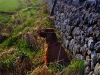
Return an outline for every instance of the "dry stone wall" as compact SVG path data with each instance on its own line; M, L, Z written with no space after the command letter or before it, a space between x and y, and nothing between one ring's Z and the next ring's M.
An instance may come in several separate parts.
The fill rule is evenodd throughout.
M66 0L57 0L56 7L55 5L54 12L55 18L54 23L55 21L55 27L59 30L61 37L62 37L64 46L72 52L73 54L72 58L80 59L84 60L85 68L84 75L100 75L100 12L99 14L100 7L98 10L96 2L88 3L90 2L85 2L82 4L81 5L77 3L78 2L72 4ZM75 5L76 4L78 5Z

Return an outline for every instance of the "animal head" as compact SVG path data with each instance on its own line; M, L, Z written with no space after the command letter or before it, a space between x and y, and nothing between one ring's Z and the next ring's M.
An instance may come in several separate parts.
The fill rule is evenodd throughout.
M40 34L38 35L44 38L46 38L46 42L52 42L52 43L56 41L57 41L57 37L53 28L48 28L46 29L45 29L41 31L37 34Z
M50 34L54 33L54 29L52 28L49 28L45 29L39 32L39 36L44 37L42 38L46 38L47 35Z

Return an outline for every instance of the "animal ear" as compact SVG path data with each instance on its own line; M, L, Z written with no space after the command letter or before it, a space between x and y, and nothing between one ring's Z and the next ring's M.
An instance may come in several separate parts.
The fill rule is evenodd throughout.
M54 29L52 28L49 28L45 29L45 32L54 32Z

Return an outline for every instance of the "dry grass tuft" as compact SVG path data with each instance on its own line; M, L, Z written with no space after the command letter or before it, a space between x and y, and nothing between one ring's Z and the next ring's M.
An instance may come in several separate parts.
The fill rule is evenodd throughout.
M73 59L72 58L72 52L69 50L67 50L65 49L67 53L69 60Z
M49 10L48 4L45 4L42 8L42 13L46 13L49 14L50 13Z
M16 59L15 63L16 67L16 74L19 75L17 74L21 75L25 75L27 73L24 73L30 71L32 67L32 63L30 59L28 57L24 57L18 56Z
M43 67L39 67L34 70L30 75L55 75L45 64Z
M0 57L5 58L6 58L11 55L15 53L14 52L18 51L17 50L16 48L11 48L10 50L2 52L1 54L0 52Z

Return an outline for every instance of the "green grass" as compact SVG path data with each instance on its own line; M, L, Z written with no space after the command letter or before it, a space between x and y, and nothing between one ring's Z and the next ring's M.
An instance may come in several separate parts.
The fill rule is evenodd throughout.
M0 25L6 22L10 19L10 15L2 14L0 14Z
M12 37L11 37L6 40L0 45L2 47L0 48L4 48L8 47L8 48L16 45L18 40L18 37L16 36Z
M0 11L13 12L17 11L15 10L19 8L20 4L18 0L0 0Z
M18 0L0 0L0 11L4 11L4 12L15 12L17 9L22 10L20 11L20 15L19 16L17 15L17 17L19 17L21 20L25 21L25 20L27 17L31 17L34 16L37 10L39 10L42 3L43 3L42 0L37 0L36 2L35 0L30 0L30 2L29 3L24 0L20 0L20 2ZM7 15L7 14L0 14L0 25L1 25L7 22L7 21L9 21L10 18L12 17L10 15ZM28 24L32 24L33 23L32 21L33 21L33 18L31 18L29 19ZM29 3L31 3L32 4L32 6L28 6ZM11 23L9 22L9 26ZM13 19L10 20L13 21ZM22 2L20 3L20 2ZM19 8L20 8L20 9Z
M72 60L70 65L68 66L66 70L65 75L84 75L84 70L85 66L84 65L84 61L82 60Z
M56 63L50 63L48 67L50 67L48 68L54 72L61 72L67 65L62 64L64 65L60 65Z
M30 0L34 7L35 5L36 7L42 4L43 4L43 0Z
M20 4L18 0L0 0L0 11L7 12L15 12L20 6ZM0 14L0 25L5 23L10 19L10 15L4 14Z
M36 11L39 9L39 6L41 4L41 1L39 0L36 1L35 0L32 0L30 2L34 6L34 10L31 10L33 7L32 6L28 6L28 3L25 0L20 0L20 2L18 0L0 0L0 11L3 11L3 12L15 12L15 11L20 8L21 11L24 12L24 14L28 15L31 14L31 15L37 12ZM10 15L6 15L6 14L0 14L0 25L7 22L11 18ZM22 19L25 19L26 17L25 15L23 15L23 13L22 14L20 13L21 16L23 16ZM33 13L33 12L35 12ZM20 2L21 2L21 3ZM21 17L20 17L21 18ZM30 22L29 22L30 23Z

